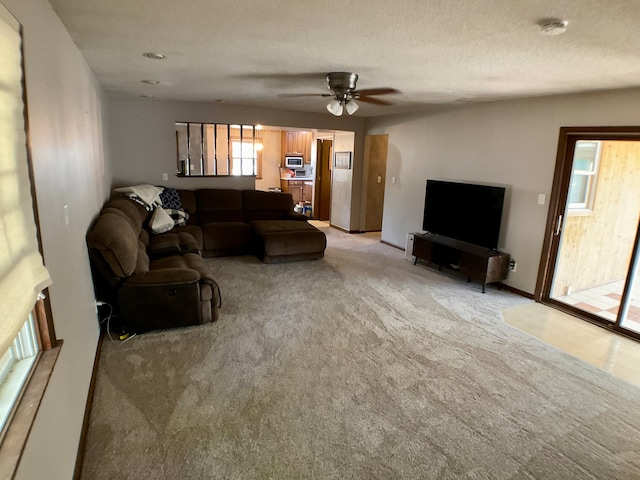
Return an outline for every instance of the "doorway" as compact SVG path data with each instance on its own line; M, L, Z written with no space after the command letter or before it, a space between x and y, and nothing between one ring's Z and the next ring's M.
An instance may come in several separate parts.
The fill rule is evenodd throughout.
M539 301L609 329L640 339L640 254L638 245L640 233L640 129L622 128L561 128L558 153L547 231L536 295Z
M332 140L322 139L317 139L317 146L316 180L315 197L314 201L315 209L313 216L316 220L326 221L330 221L331 191L331 170L332 148L333 143Z

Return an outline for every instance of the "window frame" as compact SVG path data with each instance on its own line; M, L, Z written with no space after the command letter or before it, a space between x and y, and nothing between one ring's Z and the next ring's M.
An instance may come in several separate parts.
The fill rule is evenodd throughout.
M241 173L240 175L234 174L228 176L238 176L249 177L254 176L257 180L262 178L261 172L262 168L262 150L256 147L256 139L249 140L247 139L240 139L240 137L231 137L231 156L230 154L231 163L230 170L233 172L236 160L240 162L240 169L241 171L245 161L253 161L253 174L247 174ZM244 157L241 153L240 157L233 154L235 150L234 146L238 144L248 144L253 143L247 148L246 146L243 150L250 148L253 150L253 156Z
M55 332L52 327L51 307L48 298L44 294L38 300L31 314L34 320L34 332L40 348L36 355L24 380L3 428L0 432L0 478L13 478L21 460L24 449L26 443L64 342L55 338Z
M26 380L30 375L41 349L37 335L33 313L31 313L18 334L14 339L12 344L2 355L0 359L0 430L4 430L15 406L19 401L20 392Z
M570 187L567 199L567 213L570 215L589 215L593 214L595 199L602 147L602 142L594 140L584 140L584 142L595 144L595 152L593 160L593 166L591 170L579 170L574 168L577 158L576 153L579 146L577 141L574 151L574 155L570 180ZM586 178L586 184L584 198L582 202L571 202L571 185L575 176L581 176Z

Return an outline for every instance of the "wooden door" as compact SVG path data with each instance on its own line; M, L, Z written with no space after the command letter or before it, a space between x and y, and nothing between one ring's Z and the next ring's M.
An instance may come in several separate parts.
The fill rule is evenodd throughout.
M388 147L388 134L380 135L369 135L365 137L364 158L367 173L366 182L365 231L380 231L382 227L383 208Z
M331 170L332 144L332 140L327 140L317 139L316 183L314 209L313 216L319 220L326 221L330 220L331 190Z

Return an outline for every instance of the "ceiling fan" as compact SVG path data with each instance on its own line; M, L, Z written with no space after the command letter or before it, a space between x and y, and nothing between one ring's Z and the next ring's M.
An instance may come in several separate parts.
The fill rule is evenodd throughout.
M356 84L358 77L357 73L343 72L331 72L326 75L327 84L331 93L321 94L295 94L286 96L313 96L334 97L327 105L327 110L335 116L341 116L345 109L350 116L357 111L359 107L355 100L376 105L387 106L392 104L390 102L376 98L373 96L398 93L398 90L391 88L381 88L356 90Z

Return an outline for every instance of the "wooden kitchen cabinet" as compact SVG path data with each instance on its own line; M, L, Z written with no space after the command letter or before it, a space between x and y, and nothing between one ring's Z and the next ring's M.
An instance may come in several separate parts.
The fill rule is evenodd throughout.
M284 163L284 155L302 155L304 159L304 163L307 164L311 163L311 144L313 137L312 132L296 131L282 131L282 160Z
M297 204L301 202L313 202L313 183L309 181L295 180L283 180L281 181L282 185L282 191L286 193L291 193L293 199L293 203Z
M312 182L305 181L304 183L303 181L303 202L312 202L313 200L313 186Z
M304 201L303 196L303 181L299 181L289 180L288 183L289 193L291 193L293 198L293 204L297 204Z

